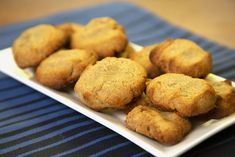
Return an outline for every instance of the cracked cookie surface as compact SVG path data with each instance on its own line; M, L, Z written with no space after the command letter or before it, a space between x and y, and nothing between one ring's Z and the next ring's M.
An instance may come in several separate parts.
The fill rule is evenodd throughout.
M114 19L106 17L101 17L103 18L97 18L92 20L79 31L78 31L72 36L71 47L74 48L87 49L92 50L97 53L100 59L110 56L115 56L115 55L124 51L128 43L128 40L123 27L114 20Z
M235 112L235 89L232 85L231 81L226 80L224 81L218 81L220 82L215 81L207 80L213 87L214 88L216 93L218 97L216 103L216 107L210 112L206 115L210 118L214 118L217 119L225 117L230 115L231 114Z
M175 144L181 141L185 136L191 129L191 124L188 119L184 118L173 112L164 112L156 109L152 107L139 105L129 112L126 118L125 122L127 127L137 132L154 139L161 143L166 144Z
M177 111L181 115L187 117L195 116L201 114L206 113L215 107L216 97L215 91L211 85L206 81L202 79L194 78L183 74L167 73L155 78L155 79L151 80L147 86L146 94L155 106L168 111Z
M65 37L67 41L66 42L66 47L68 47L69 49L70 46L72 35L76 32L81 30L83 26L79 24L70 22L66 22L68 23L63 23L56 26L56 27L64 32L66 37Z
M96 62L97 58L96 54L94 52L90 51L74 49L70 50L61 50L53 54L47 58L43 61L41 63L36 70L36 79L42 84L55 89L60 89L78 80L79 77L83 71L87 66Z
M34 67L36 66L43 60L51 54L53 53L62 47L66 44L66 37L63 31L62 31L51 25L47 24L42 24L30 28L26 30L14 41L13 46L13 50L14 58L17 64L20 68Z
M143 48L140 52L132 53L131 52L130 59L131 59L137 62L143 66L146 70L148 74L148 78L154 78L160 75L161 73L161 72L160 68L155 65L152 63L151 62L149 58L151 50L154 48L155 48L156 45L149 45L151 46L147 46Z
M56 26L57 28L65 32L67 36L69 36L76 32L77 31L81 30L81 29L83 26L79 24L70 22L66 23L63 23Z
M150 55L150 59L152 63L160 68L163 72L168 73L180 73L194 77L201 78L207 76L212 70L212 59L211 55L200 47L195 43L192 41L184 39L170 39L163 42L158 45L152 50Z
M122 109L126 107L126 106L132 99L141 95L145 87L146 73L145 69L137 63L129 59L123 58L108 57L96 63L96 64L87 68L82 74L75 86L75 91L83 103L84 103L91 108L97 110L110 109L108 108L117 109Z
M136 53L133 47L131 46L133 45L128 44L123 52L117 54L116 57L121 58L130 58L130 56L134 53Z

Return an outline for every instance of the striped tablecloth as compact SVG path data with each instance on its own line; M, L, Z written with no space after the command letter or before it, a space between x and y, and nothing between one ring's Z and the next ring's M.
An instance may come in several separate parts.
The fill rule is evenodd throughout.
M151 156L150 154L121 136L98 123L52 99L20 83L1 73L0 74L0 156L94 156L115 156L119 157L130 156L138 157L139 156ZM57 24L70 21L85 24L92 18L103 16L109 16L114 18L124 26L130 41L142 45L157 43L168 38L185 38L190 39L196 42L212 54L214 67L213 72L228 79L235 81L235 51L205 39L172 25L158 17L153 15L146 11L128 3L110 3L107 4L70 11L22 23L4 26L0 26L0 49L6 48L11 46L13 40L25 29L37 24L46 23ZM235 156L235 126L231 126L188 152L181 156L201 156Z

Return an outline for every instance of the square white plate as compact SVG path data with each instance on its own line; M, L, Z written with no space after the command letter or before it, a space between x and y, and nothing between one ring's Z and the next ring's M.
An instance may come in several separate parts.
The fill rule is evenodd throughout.
M94 120L118 133L144 149L155 156L162 157L173 157L178 156L196 145L206 139L229 126L235 124L235 114L229 115L231 116L218 120L209 120L209 121L197 124L189 134L179 143L175 145L171 146L163 145L151 139L127 129L124 124L125 114L121 112L107 113L102 113L94 111L90 109L80 102L72 90L66 93L47 88L41 85L35 81L33 71L30 69L23 70L19 68L14 61L11 48L7 48L0 52L0 71L36 90L52 98L73 109L81 113ZM221 80L225 80L217 75L210 74L208 79ZM143 47L133 44L130 45L137 50L139 50ZM235 85L233 82L233 86Z

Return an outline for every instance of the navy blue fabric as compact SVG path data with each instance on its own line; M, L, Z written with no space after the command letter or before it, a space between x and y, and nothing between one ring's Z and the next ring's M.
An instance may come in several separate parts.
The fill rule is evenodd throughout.
M151 155L131 142L112 131L81 114L50 98L16 81L1 73L0 74L0 156L94 156L132 156L136 157L141 156L151 156ZM125 27L130 41L142 45L146 45L156 43L164 40L168 38L185 38L190 39L196 42L212 54L214 67L213 72L226 78L235 81L235 51L200 37L182 29L172 25L158 17L153 15L146 11L128 3L110 3L102 5L66 12L22 23L4 26L0 26L0 49L11 46L14 39L25 29L34 25L44 23L58 24L65 22L76 22L84 24L94 17L107 16L113 17ZM181 156L218 156L223 155L234 156L235 152L234 148L235 142L235 127L231 126L188 152Z

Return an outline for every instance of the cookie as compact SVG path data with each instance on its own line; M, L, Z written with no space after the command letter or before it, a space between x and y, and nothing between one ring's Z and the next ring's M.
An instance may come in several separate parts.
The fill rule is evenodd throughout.
M56 27L64 32L66 36L67 40L66 47L68 47L69 49L72 35L73 34L78 31L80 31L83 26L76 23L62 23L64 24L60 24L56 26Z
M34 67L36 66L43 60L51 54L53 53L65 45L66 41L66 37L63 31L60 30L51 25L47 24L42 24L30 28L26 30L14 41L13 46L13 52L14 58L17 64L20 68Z
M215 91L211 85L206 81L202 79L194 78L181 74L167 73L169 74L164 74L150 81L147 87L146 93L150 100L155 106L168 111L177 111L181 116L189 117L198 115L206 113L215 107L216 95Z
M123 52L127 46L128 40L123 27L114 20L114 19L106 17L101 17L103 18L97 18L92 20L79 31L72 35L71 47L74 48L93 50L95 52L96 52L100 59L110 56L114 56L119 53Z
M148 78L154 78L160 75L161 74L161 70L156 65L152 64L149 58L151 50L156 47L154 46L156 45L152 45L144 47L141 51L136 53L132 53L130 56L130 60L131 59L137 62L143 66L146 70L148 75Z
M97 58L96 54L94 52L90 51L74 49L70 50L61 50L51 55L47 58L41 62L41 63L36 70L36 77L37 81L46 86L56 89L61 89L77 81L79 77L83 71L87 66L96 62Z
M82 74L77 82L75 86L75 92L79 97L81 101L89 107L95 110L114 109L122 109L136 97L140 96L145 88L146 72L144 68L137 63L129 59L123 58L108 57L96 63L96 64L87 68Z
M80 31L81 30L83 26L79 24L70 22L68 23L63 23L56 26L57 28L65 32L66 35L70 37L71 35L77 31Z
M212 60L211 55L200 47L195 43L189 40L183 39L171 39L165 41L158 45L151 51L150 55L150 59L152 63L160 68L163 72L168 73L180 73L194 77L198 78L202 78L206 76L212 71Z
M208 112L208 117L216 119L222 118L228 116L233 113L235 112L235 89L232 85L231 81L225 80L227 81L218 81L220 82L215 81L207 80L212 85L215 90L216 93L218 97L216 102L216 106L209 114Z
M137 106L141 105L144 106L152 106L152 104L148 97L147 97L145 93L142 94L142 95L130 102L127 106L123 111L125 112L123 113L128 113L134 108Z
M128 113L127 117L125 122L127 127L128 128L144 135L154 139L159 142L163 144L167 144L170 145L175 144L181 141L187 134L191 129L191 123L185 118L183 118L177 114L173 112L164 112L148 106L143 106L141 105L136 107Z
M117 54L116 57L121 58L130 58L131 55L135 53L135 51L132 47L132 46L128 44L123 52Z

